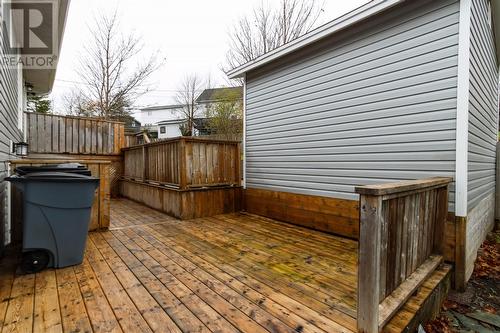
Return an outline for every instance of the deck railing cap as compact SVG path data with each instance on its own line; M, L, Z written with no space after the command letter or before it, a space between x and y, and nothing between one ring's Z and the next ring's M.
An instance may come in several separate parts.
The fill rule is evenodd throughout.
M447 185L453 181L453 177L432 177L432 178L404 181L372 185L360 186L355 187L355 192L359 194L364 195L380 196L387 195L404 192L416 191L430 187L438 186L443 185Z
M138 149L144 147L148 147L160 145L169 143L180 142L198 142L218 144L224 144L233 145L240 144L240 141L230 140L213 139L198 137L179 136L181 137L177 137L162 139L156 141L148 143L140 144L122 148L122 152L123 151Z
M121 124L125 125L125 122L116 120L105 119L100 117L89 117L70 115L58 114L46 113L32 112L24 111L25 114L30 115L37 115L49 117L62 118L71 119L82 120L97 121L111 123L117 124Z

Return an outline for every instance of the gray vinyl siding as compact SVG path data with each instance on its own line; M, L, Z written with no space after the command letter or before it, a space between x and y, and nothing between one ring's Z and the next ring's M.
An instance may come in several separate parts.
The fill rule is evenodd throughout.
M18 84L17 69L12 69L0 64L0 255L6 239L7 210L7 185L4 179L7 174L7 160L14 158L10 154L10 140L17 142L22 141L22 135L18 128ZM0 55L5 54L6 44L6 40L0 39Z
M247 74L246 107L246 187L357 200L353 186L441 175L455 176L455 138L459 2L454 0L406 2L402 5L345 31ZM452 186L450 197L450 210L453 210L454 190Z
M498 76L495 43L490 23L491 17L489 10L489 1L485 0L472 0L470 67L470 94L469 117L468 173L468 210L470 211L483 199L495 192L496 144L498 136Z

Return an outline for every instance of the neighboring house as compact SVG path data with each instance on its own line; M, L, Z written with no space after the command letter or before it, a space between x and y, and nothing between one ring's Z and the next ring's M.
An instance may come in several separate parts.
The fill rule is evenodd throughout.
M200 94L196 100L196 104L198 105L198 114L205 116L207 111L214 103L220 102L224 100L224 96L237 96L241 101L243 94L243 87L225 87L221 88L206 89Z
M12 144L20 142L25 140L24 125L25 127L23 111L26 111L27 93L29 87L30 93L41 94L49 93L53 86L56 68L40 69L24 68L20 65L16 68L8 67L4 61L0 61L0 90L2 98L0 105L0 220L0 256L6 244L10 242L10 225L9 208L10 204L8 183L4 180L8 172L7 168L9 160L17 158L12 153ZM2 15L2 32L0 36L0 57L6 57L9 43L9 34L4 30L9 24L10 19L22 18L22 16L8 17L5 11L5 2L1 1L0 8ZM57 36L60 48L69 4L69 0L57 0L58 18ZM20 52L20 55L29 55L29 53ZM13 25L19 23L14 21Z
M449 193L449 211L454 217L447 226L447 240L455 249L455 259L457 285L461 286L471 275L477 249L494 224L496 147L498 134L498 93L500 37L500 2L483 0L444 0L422 1L376 0L230 72L230 78L245 78L244 180L247 198L257 193L262 198L270 198L260 212L266 210L269 217L278 210L287 211L293 202L281 199L292 193L306 202L306 198L334 198L340 208L359 198L354 192L354 185L381 183L435 176L452 176L456 180ZM324 220L313 205L301 205L301 214L311 221L316 219L340 229L346 225L347 209L333 220ZM288 221L302 223L298 215L289 214ZM248 211L258 209L247 202Z
M157 132L157 126L158 122L170 120L177 120L181 116L181 112L183 107L182 105L164 105L162 106L156 106L140 109L140 120L142 124L142 128L147 130L151 132Z
M172 119L174 120L169 120L161 121L157 123L158 138L160 139L164 139L182 136L181 129L180 131L180 126L185 123L185 120L181 119Z
M139 132L141 129L141 124L138 120L133 117L130 117L125 123L125 132L133 134Z

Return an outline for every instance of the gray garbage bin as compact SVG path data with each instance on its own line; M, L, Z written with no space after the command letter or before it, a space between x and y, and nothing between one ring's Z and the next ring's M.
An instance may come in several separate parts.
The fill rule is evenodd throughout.
M83 261L83 257L90 219L91 209L95 191L99 183L98 178L72 173L50 172L40 172L12 176L6 179L23 192L23 250L22 269L28 273L36 272L48 267L54 267L59 268L79 264Z

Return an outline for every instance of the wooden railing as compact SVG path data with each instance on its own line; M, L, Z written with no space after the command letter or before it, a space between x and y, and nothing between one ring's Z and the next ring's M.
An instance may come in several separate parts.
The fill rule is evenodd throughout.
M206 140L201 138L181 137L133 147L124 148L124 178L133 180L182 189L231 185L240 185L240 149L239 142Z
M27 134L30 153L45 154L43 153L58 154L91 155L120 155L121 149L125 144L124 123L93 118L52 115L53 114L26 113L27 121Z
M357 187L356 191L360 196L360 223L358 281L358 306L357 311L358 331L372 333L380 331L408 299L441 263L444 243L444 227L448 211L448 186L452 179L439 177L422 180L410 181L379 185Z

